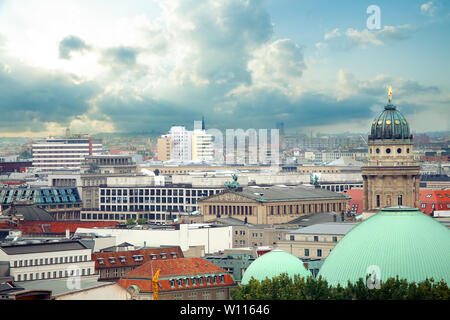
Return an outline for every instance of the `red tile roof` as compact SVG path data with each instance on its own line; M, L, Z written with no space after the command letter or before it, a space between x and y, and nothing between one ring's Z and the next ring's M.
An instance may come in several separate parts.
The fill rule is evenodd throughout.
M78 227L82 227L87 228L100 227L98 228L107 227L113 227L117 225L117 222L113 221L101 221L97 222L81 221L50 221L46 222L38 221L21 221L18 226L14 226L15 229L21 230L23 234L38 233L51 233L64 234L68 228L70 233L74 233Z
M167 259L184 258L183 252L179 246L172 247L158 248L135 250L124 251L114 252L110 252L92 253L92 260L95 261L95 269L113 268L118 267L140 266L151 260L154 261L162 259ZM166 258L161 257L165 252ZM99 259L103 259L101 264ZM172 253L177 254L173 257ZM155 260L152 260L152 254L153 256ZM141 256L142 258L138 257Z
M351 212L357 211L356 212L356 214L361 214L363 209L363 189L349 189L344 193L352 198L349 201L349 208Z
M150 261L123 276L118 282L122 287L127 288L133 285L138 286L141 292L153 292L152 279L157 270L160 269L159 282L160 291L166 291L183 290L201 288L217 287L234 285L234 280L225 270L212 263L201 258L196 257L194 258L185 258L166 260L156 260ZM207 283L206 277L211 277L211 281ZM196 279L196 285L193 284L192 278ZM213 280L215 275L217 279L216 283ZM182 280L181 285L176 280ZM199 279L203 280L201 285ZM223 277L222 282L219 278Z
M420 190L420 200L421 204L419 210L430 216L433 211L446 210L450 210L450 190Z

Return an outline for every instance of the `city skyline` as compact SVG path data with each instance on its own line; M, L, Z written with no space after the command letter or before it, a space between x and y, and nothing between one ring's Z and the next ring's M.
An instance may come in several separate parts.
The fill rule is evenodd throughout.
M27 1L26 6L20 1L0 0L0 111L4 116L0 120L0 137L62 135L68 127L73 132L98 133L165 132L173 125L191 126L193 122L205 116L208 128L274 128L277 122L283 122L287 132L365 132L373 118L381 112L388 99L386 87L392 86L394 103L417 132L449 130L447 113L450 100L449 65L447 55L450 44L447 34L450 27L450 6L443 1L371 1L327 3L323 1L135 1L128 3L97 1ZM366 23L370 15L366 10L371 5L379 5L381 16L380 29L370 30Z

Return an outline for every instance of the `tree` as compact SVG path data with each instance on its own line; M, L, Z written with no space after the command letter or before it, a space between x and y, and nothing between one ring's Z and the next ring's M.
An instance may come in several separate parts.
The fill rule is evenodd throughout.
M353 283L348 282L346 287L339 285L335 286L330 286L325 279L319 278L317 279L310 276L306 278L296 275L292 278L285 273L270 279L259 281L251 278L247 285L242 285L234 289L231 294L231 300L344 300L448 300L450 296L450 291L446 282L442 280L436 283L433 279L427 279L417 284L414 282L409 283L406 279L394 278L390 278L380 284L379 288L369 289L367 285L367 279L360 278L357 282Z
M136 224L135 220L131 218L130 218L128 219L127 220L126 225L132 225Z

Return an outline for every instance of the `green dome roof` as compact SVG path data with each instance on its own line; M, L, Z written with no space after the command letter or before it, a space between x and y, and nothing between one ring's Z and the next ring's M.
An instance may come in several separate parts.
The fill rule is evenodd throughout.
M395 106L391 104L388 104L383 112L377 117L373 120L371 128L371 132L369 136L369 140L386 139L412 139L412 136L410 132L409 126L404 116L398 111L397 111Z
M268 277L270 279L283 273L286 273L293 278L295 274L305 277L311 276L311 273L304 267L303 263L300 259L289 253L279 249L276 249L264 254L251 263L245 272L241 282L244 285L248 283L252 277L260 281L264 280Z
M330 253L319 271L319 275L328 281L332 285L340 284L346 286L349 279L353 284L360 278L366 279L366 272L371 265L379 268L381 281L394 277L405 278L410 282L418 282L432 278L436 281L443 280L450 284L450 230L444 225L414 208L404 207L389 207L382 210L373 216L362 222L344 236Z

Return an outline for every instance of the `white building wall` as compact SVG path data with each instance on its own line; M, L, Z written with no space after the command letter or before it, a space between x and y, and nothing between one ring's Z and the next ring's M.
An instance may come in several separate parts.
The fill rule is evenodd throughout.
M180 224L180 230L137 230L115 229L102 229L78 228L75 233L92 233L105 236L108 235L116 238L116 244L127 242L137 246L159 246L163 245L178 246L184 251L193 246L205 246L205 253L213 253L232 248L232 227L199 228L194 225Z
M68 294L60 295L54 298L56 300L131 300L131 294L125 289L116 283L112 283L104 286L80 291Z

